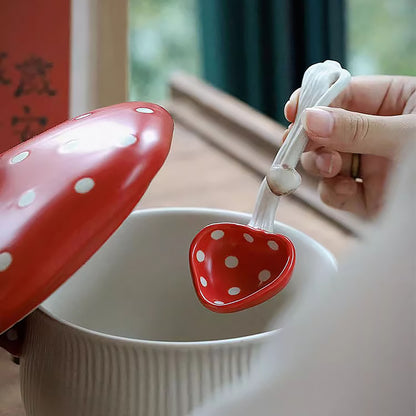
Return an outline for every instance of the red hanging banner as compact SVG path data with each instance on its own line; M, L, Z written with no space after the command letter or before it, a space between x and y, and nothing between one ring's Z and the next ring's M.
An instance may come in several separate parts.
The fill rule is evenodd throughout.
M69 112L70 40L70 0L0 0L0 153L67 119Z

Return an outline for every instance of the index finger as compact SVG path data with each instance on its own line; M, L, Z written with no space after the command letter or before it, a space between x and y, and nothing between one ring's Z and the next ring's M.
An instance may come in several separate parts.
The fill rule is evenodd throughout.
M332 107L338 107L351 111L374 115L378 115L389 116L402 114L404 108L409 97L416 87L416 77L375 75L377 76L357 76L352 78L349 85L331 104ZM294 122L296 116L300 89L297 89L291 96L285 107L285 116L290 122Z
M293 92L289 99L284 108L284 114L287 120L292 123L294 122L296 117L297 111L298 99L299 101L300 88L299 88Z
M392 116L402 114L407 101L409 97L416 89L416 77L374 75L376 76L361 76L353 77L349 85L331 104L332 107L339 107L347 110L371 115Z

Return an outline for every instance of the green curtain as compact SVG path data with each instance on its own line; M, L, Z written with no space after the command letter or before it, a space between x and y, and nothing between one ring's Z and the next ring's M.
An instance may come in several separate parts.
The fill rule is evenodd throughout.
M241 99L257 109L283 123L283 108L291 92L300 85L303 73L307 67L313 63L327 59L334 59L345 65L345 7L344 0L198 0L204 75L205 79L217 87Z

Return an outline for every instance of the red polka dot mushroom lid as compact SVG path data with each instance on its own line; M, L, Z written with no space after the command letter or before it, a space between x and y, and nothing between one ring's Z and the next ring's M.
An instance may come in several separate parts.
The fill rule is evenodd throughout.
M173 130L173 122L168 112L155 104L131 102L100 109L81 115L63 123L5 152L0 155L0 335L38 306L91 257L121 224L133 209L164 162L169 152Z

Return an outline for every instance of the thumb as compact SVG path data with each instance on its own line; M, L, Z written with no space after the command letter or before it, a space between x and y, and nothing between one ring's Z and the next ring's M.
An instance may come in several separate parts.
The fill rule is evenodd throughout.
M302 124L310 139L316 144L342 152L369 154L393 158L404 144L412 139L416 140L416 114L412 114L396 116L376 116L347 111L339 108L323 107L313 107L305 110L302 116Z

